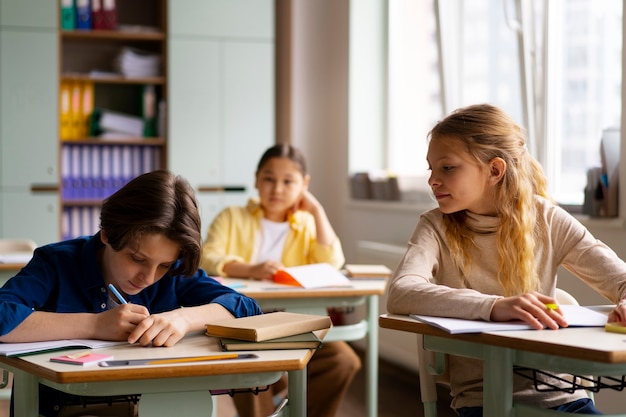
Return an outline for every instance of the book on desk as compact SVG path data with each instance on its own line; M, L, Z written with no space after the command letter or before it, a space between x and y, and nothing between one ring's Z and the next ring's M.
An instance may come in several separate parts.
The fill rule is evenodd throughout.
M210 336L223 337L254 342L258 342L320 330L327 329L333 326L330 317L326 316L279 311L271 313L225 320L215 322L206 324L206 334Z
M222 337L218 339L223 350L228 351L271 350L298 349L317 349L321 347L323 343L321 339L313 332L303 333L259 342L242 340Z

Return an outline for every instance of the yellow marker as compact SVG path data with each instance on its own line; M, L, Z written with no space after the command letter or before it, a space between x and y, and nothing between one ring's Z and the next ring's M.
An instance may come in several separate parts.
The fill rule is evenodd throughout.
M549 303L545 305L548 310L556 310L560 307L557 304L553 303Z
M606 332L622 333L626 333L626 326L625 326L619 322L612 322L610 323L606 323L605 328Z
M176 363L193 362L214 360L235 359L239 357L239 354L235 353L231 354L227 354L206 356L197 357L175 358L158 360L152 360L147 363L149 364L167 364Z

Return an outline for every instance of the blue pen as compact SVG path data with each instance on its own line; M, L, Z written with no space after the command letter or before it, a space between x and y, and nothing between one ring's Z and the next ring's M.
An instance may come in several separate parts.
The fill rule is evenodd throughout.
M119 300L120 304L127 304L127 302L123 297L118 291L113 284L109 284L109 288L118 300Z

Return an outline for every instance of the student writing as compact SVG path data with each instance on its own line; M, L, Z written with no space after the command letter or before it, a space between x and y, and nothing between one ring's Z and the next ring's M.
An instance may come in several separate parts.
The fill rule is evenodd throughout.
M22 342L80 338L84 339L123 340L145 346L173 346L189 332L202 330L209 318L213 320L260 314L260 309L255 301L220 284L198 268L201 250L200 218L193 190L186 180L167 171L156 171L138 176L103 202L100 220L100 231L94 235L51 244L36 249L32 260L0 289L0 342ZM45 386L40 386L40 414L46 417L56 416L63 411L64 403L77 400ZM129 303L122 304L107 287L113 285ZM104 406L105 416L114 412ZM84 414L96 414L92 409Z
M308 189L310 177L306 169L306 161L301 152L292 146L284 144L271 147L265 151L258 164L255 176L259 198L250 200L246 207L231 206L219 213L209 227L203 248L201 265L211 274L262 280L270 280L280 268L315 263L326 262L338 268L342 266L345 260L340 242L327 217L323 207ZM354 376L360 367L360 359L346 342L328 342L315 352L308 366L308 385L307 412L309 417L334 417ZM271 414L273 410L272 396L284 385L284 380L270 390L257 396L239 394L233 397L240 417L259 417Z
M389 283L387 308L390 313L427 315L496 321L523 320L536 329L557 329L568 325L559 309L549 309L545 305L556 304L557 268L563 266L608 299L616 303L626 295L626 264L605 244L595 239L582 224L550 200L542 168L528 151L523 130L499 108L485 103L458 109L433 127L430 133L427 160L431 171L428 182L439 207L421 215L408 244L407 250ZM453 398L452 407L463 417L482 416L482 361L451 356L449 366ZM584 392L539 392L533 389L532 382L516 376L514 382L514 401L571 413L601 414ZM608 319L625 321L626 309L620 305Z

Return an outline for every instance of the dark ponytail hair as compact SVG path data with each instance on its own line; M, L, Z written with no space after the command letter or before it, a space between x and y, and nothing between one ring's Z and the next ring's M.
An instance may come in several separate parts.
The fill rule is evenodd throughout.
M257 174L269 160L273 158L288 158L297 165L299 170L303 177L307 175L306 159L301 151L289 144L277 144L267 149L262 156L257 166Z

